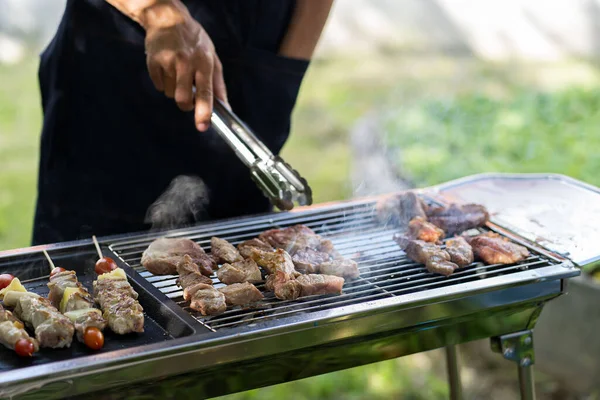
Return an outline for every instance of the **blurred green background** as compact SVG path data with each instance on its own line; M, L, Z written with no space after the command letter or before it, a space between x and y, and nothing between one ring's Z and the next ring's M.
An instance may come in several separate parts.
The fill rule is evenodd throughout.
M348 199L355 191L350 182L352 159L349 134L360 118L376 118L382 128L381 134L396 162L401 175L419 186L434 184L474 173L491 171L514 172L553 172L564 173L600 186L600 74L593 64L576 60L557 63L490 63L467 58L452 58L436 56L410 56L383 52L380 56L362 60L338 58L315 60L304 82L294 115L292 135L282 155L311 182L317 202ZM0 250L21 247L29 244L34 205L41 112L36 73L37 57L27 57L22 63L0 67L0 244ZM434 399L447 397L443 354L439 351L421 354L253 391L227 396L221 399ZM500 359L495 365L477 355L481 348L487 348L487 342L465 346L463 379L470 398L513 398L517 397L516 372L511 364ZM551 380L540 374L538 381L539 398L572 398Z

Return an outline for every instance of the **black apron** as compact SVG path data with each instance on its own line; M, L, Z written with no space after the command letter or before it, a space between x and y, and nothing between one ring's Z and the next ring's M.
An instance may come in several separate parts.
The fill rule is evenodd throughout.
M175 103L154 88L145 67L144 32L139 26L102 0L68 0L64 16L54 39L42 54L39 75L44 114L39 171L38 194L33 236L33 245L106 235L147 230L153 227L145 221L148 209L178 176L186 176L203 180L207 194L197 205L173 204L193 210L172 225L182 226L202 220L219 219L269 211L270 204L251 180L247 169L220 137L213 130L203 133L195 131L193 112L181 112ZM308 61L279 57L277 50L288 25L295 4L293 0L191 0L183 2L212 38L222 63L231 106L275 154L280 151L289 134L291 114Z

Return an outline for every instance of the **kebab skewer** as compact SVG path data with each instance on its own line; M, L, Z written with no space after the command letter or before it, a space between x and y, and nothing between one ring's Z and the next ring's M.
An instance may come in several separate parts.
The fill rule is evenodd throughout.
M47 285L50 290L49 297L50 302L74 324L77 339L88 347L93 350L98 350L102 348L104 344L104 336L102 332L107 324L100 310L95 307L95 303L92 297L88 291L78 280L75 271L69 271L56 267L46 251L43 251L52 269L50 276L50 281Z
M6 310L0 305L0 343L6 347L15 351L20 357L30 357L39 350L39 345L36 339L30 337L25 329L24 324L13 315L10 311Z
M93 282L93 287L94 299L100 306L103 312L104 319L108 321L108 324L112 331L122 335L134 332L144 332L144 317L143 308L137 300L138 294L128 281L124 270L117 267L116 263L111 259L103 256L95 236L93 236L93 240L100 258L96 264L95 269L99 276L97 280Z

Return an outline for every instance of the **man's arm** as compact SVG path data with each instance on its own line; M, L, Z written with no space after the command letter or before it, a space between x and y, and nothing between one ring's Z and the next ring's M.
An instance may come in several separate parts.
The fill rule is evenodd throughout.
M212 110L213 95L227 103L227 97L222 72L222 65L216 54L214 46L209 36L199 23L192 18L184 4L179 0L105 0L110 4L142 26L146 31L145 42L149 74L156 88L175 100L182 110L189 111L195 108L195 122L198 129L204 131L209 128ZM194 99L193 89L194 85L196 90Z
M327 19L334 0L298 0L287 32L283 40L279 50L280 54L287 57L302 59L311 59Z

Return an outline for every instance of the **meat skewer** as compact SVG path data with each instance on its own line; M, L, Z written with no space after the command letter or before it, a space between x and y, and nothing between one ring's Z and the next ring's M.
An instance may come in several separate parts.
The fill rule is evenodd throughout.
M98 278L93 283L93 295L94 299L100 306L103 312L103 317L108 323L108 325L113 332L122 335L135 332L140 333L144 332L144 317L143 308L137 300L138 294L128 281L125 271L115 265L113 270L99 274ZM107 260L103 256L95 237L93 237L94 242L101 260ZM112 268L110 261L106 263L108 268ZM102 272L103 269L96 268L96 272Z
M47 285L50 290L48 297L53 306L71 320L75 327L76 335L77 339L91 349L98 350L102 348L104 344L104 336L102 332L107 324L100 310L95 307L95 303L92 297L88 291L78 280L75 271L60 271L54 264L47 252L43 251L52 269L50 276L50 281Z
M15 351L19 356L23 357L32 356L35 352L39 351L39 345L37 340L30 337L24 327L24 324L13 315L10 311L6 310L0 304L0 344L4 345L7 348Z

